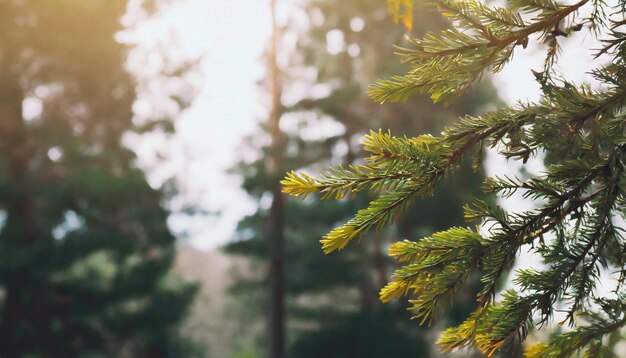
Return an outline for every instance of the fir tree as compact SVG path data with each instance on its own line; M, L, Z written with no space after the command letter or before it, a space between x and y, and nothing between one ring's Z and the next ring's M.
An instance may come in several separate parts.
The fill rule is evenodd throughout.
M162 208L164 193L149 186L143 171L137 168L135 154L121 143L125 133L141 133L152 128L172 129L169 121L152 122L143 127L134 124L132 106L136 96L134 78L124 69L128 48L113 39L121 29L120 18L126 11L126 0L104 1L0 1L0 207L4 216L0 233L0 284L3 294L0 300L0 355L4 357L39 356L147 356L154 357L178 355L182 353L175 326L183 317L194 295L195 286L179 280L170 273L176 243L166 224L168 212Z
M352 164L360 154L360 148L354 144L369 127L379 125L394 130L440 132L447 121L439 117L453 118L465 112L476 113L493 101L494 95L489 86L482 86L476 94L445 109L436 108L428 100L418 101L409 109L400 105L383 107L374 106L367 96L368 81L400 70L404 67L385 54L393 50L393 42L401 38L403 31L385 13L385 6L378 0L346 1L311 0L302 5L301 14L308 17L311 26L296 33L298 40L288 66L282 69L284 92L301 85L326 87L330 90L321 96L305 92L302 98L282 106L281 128L291 128L283 131L282 148L264 146L254 149L262 154L253 162L243 162L237 170L244 175L244 188L260 203L275 196L270 194L273 183L278 182L286 170L297 166L318 168L334 163ZM419 210L409 213L393 228L381 236L365 242L357 254L330 257L315 249L318 237L356 210L357 202L329 202L285 200L284 225L284 247L287 343L288 355L295 357L316 356L344 356L377 357L383 351L392 356L409 354L423 356L429 355L422 340L426 330L415 331L407 319L404 302L385 308L376 301L376 286L386 284L389 272L396 266L384 253L386 242L397 240L397 234L412 235L462 224L462 210L451 212L448 206L459 206L473 194L480 195L480 174L472 179L470 165L466 162L461 180L445 187L429 202L430 210ZM271 206L259 206L258 211L240 222L238 229L240 239L226 246L228 252L246 256L261 269L266 265L272 240L267 230L272 212ZM255 270L256 275L239 278L233 290L239 301L250 299L247 308L272 299L261 289L269 283L269 272ZM337 53L328 51L327 33L340 33L346 43ZM313 138L307 138L306 133L320 124L333 124L341 129ZM276 150L283 150L281 169L269 173L267 157L276 155ZM424 21L415 31L441 27L441 19L424 16ZM474 307L459 304L449 318L456 323ZM376 324L363 324L370 319L390 325L384 334L375 331ZM303 69L315 68L315 79L305 78ZM273 138L278 138L277 132L267 125L263 129ZM358 341L365 336L370 344L366 347L359 346ZM343 329L353 337L337 336L336 332ZM368 197L365 193L356 201L365 204ZM417 4L415 11L423 10L423 5ZM251 313L248 309L245 314L248 319ZM350 272L340 276L336 272Z
M568 5L549 0L509 0L506 7L488 6L474 0L436 0L435 6L453 26L438 33L429 33L397 51L410 66L408 73L377 82L370 90L371 97L379 102L403 100L416 93L428 94L434 102L450 102L467 91L486 72L498 72L514 54L538 38L548 49L544 68L534 73L542 89L542 99L536 103L522 103L478 116L464 116L438 136L396 137L385 131L373 131L364 137L363 148L369 155L363 164L334 168L315 178L303 172L290 172L283 182L283 192L302 197L319 191L323 198L344 198L365 190L378 197L343 225L332 230L321 241L325 253L341 250L371 230L384 227L409 205L432 194L442 182L455 177L461 158L480 155L484 147L496 148L503 157L524 162L542 150L551 158L542 174L523 180L513 177L491 177L483 182L485 192L505 197L517 192L537 204L537 209L515 214L481 200L470 201L464 209L467 222L482 223L482 227L452 227L416 241L406 240L392 244L388 253L403 265L379 294L383 302L409 294L413 314L423 323L429 323L446 308L454 294L473 271L482 270L482 288L475 298L479 306L461 325L445 330L438 341L443 352L472 345L491 357L504 344L524 338L530 328L551 322L557 304L564 305L569 331L551 336L550 341L526 347L528 357L566 357L581 351L588 356L613 356L615 339L626 322L626 309L624 292L626 248L622 234L626 201L624 193L624 132L626 96L626 65L625 2L609 5L601 1L584 0ZM598 90L586 85L576 85L558 75L553 66L559 54L559 40L582 29L601 39L604 46L594 53L607 61L592 72L601 85ZM546 267L515 272L516 287L496 295L499 280L508 273L522 247L542 257ZM596 289L601 279L613 283L612 295L601 298ZM402 2L391 0L392 9L402 21ZM577 11L589 7L591 16L582 18Z

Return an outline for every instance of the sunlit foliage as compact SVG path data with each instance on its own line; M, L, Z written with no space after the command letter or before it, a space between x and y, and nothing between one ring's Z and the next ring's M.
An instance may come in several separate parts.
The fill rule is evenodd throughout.
M473 271L482 270L482 289L476 297L479 307L459 326L445 330L438 342L443 352L472 345L490 356L507 343L525 337L529 329L552 321L557 303L563 305L571 331L552 336L549 342L527 347L528 357L565 357L582 350L589 357L614 355L610 341L626 323L625 256L623 226L626 204L624 167L626 106L626 45L624 0L614 7L599 1L584 0L568 5L549 0L512 0L504 7L488 6L473 0L442 0L433 4L450 22L452 27L439 33L427 33L422 39L411 39L412 47L398 50L410 67L408 73L375 83L369 94L378 102L403 100L416 93L427 93L433 101L450 101L464 93L487 71L499 72L512 57L515 49L523 48L536 39L548 48L544 68L534 74L541 85L542 99L536 103L523 103L479 116L464 116L438 136L396 137L381 131L372 131L363 141L363 149L370 154L362 165L331 169L318 178L291 171L283 182L285 192L299 197L320 191L323 198L343 198L365 189L378 197L343 225L331 231L320 241L326 253L341 249L373 228L380 228L393 220L401 211L419 199L433 194L439 183L455 173L462 157L476 155L475 166L480 168L483 147L495 148L505 158L525 162L539 152L547 152L551 160L542 174L526 179L494 176L485 180L484 191L504 197L517 193L538 205L534 210L514 214L478 199L465 206L466 219L483 227L454 227L420 240L399 242L390 247L389 254L406 265L394 273L392 282L381 290L382 301L406 295L412 296L412 310L421 322L431 322L449 303L453 294ZM601 85L598 90L560 78L553 67L559 53L559 40L576 31L586 31L602 40L604 47L594 51L608 60L591 73ZM509 272L521 247L543 257L544 268L518 270L514 275L517 288L498 293L499 281ZM603 271L609 273L614 288L610 297L599 297L596 289ZM583 19L577 11L588 6L592 15Z
M400 21L409 31L412 30L413 24L413 0L388 0L389 9L394 21L397 25Z

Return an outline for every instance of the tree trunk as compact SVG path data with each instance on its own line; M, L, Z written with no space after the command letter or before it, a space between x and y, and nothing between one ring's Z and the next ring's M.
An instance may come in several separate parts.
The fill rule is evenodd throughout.
M285 354L285 299L284 276L285 263L284 254L284 200L279 179L282 175L285 137L280 128L279 124L282 113L280 73L277 61L279 31L276 21L276 0L270 0L272 27L271 43L269 55L270 76L269 81L271 100L270 114L268 120L268 130L271 136L272 140L266 163L268 175L274 180L271 190L272 196L272 203L267 224L267 238L269 242L269 310L268 329L270 345L269 349L271 358L284 358Z

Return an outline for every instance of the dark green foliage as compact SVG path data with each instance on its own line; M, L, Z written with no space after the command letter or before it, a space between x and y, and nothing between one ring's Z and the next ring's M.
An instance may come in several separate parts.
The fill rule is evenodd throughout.
M333 324L329 324L326 328L304 336L293 345L289 357L300 358L314 358L318 357L339 358L350 358L354 357L365 358L392 357L425 357L429 356L428 347L424 342L418 331L410 332L398 324L397 313L383 310L374 314L356 314Z
M166 226L168 212L162 208L164 194L148 185L144 172L135 166L135 154L120 143L125 133L142 131L133 123L132 105L135 99L135 81L125 69L127 48L113 39L121 29L120 20L126 9L126 1L0 1L0 208L5 215L0 234L0 284L3 294L0 303L0 355L8 357L29 356L175 356L189 347L176 334L176 324L182 320L197 288L173 276L169 271L174 255L175 239Z
M506 177L485 179L484 192L506 197L518 192L536 204L536 209L518 213L510 213L495 205L475 199L464 208L467 221L482 223L478 228L451 228L415 242L405 241L392 245L390 254L406 265L394 273L394 281L380 292L383 300L407 294L416 297L410 301L417 317L427 322L451 300L451 296L473 271L482 271L482 288L475 298L479 306L460 326L445 331L438 342L444 351L474 345L490 357L500 348L525 337L531 327L550 323L559 304L566 313L565 322L574 329L553 337L549 343L528 347L529 357L566 357L582 350L588 356L612 356L626 316L623 306L626 250L623 237L625 203L624 178L626 83L626 46L624 1L615 6L585 0L569 5L548 1L511 0L505 8L489 7L477 1L435 1L438 9L450 20L453 27L438 34L428 33L420 40L411 40L413 48L400 51L411 67L406 74L374 85L370 93L377 101L400 100L415 92L429 93L434 102L462 94L487 70L498 71L510 58L515 47L525 48L531 35L540 35L548 54L543 71L534 73L542 88L542 99L536 103L523 103L479 116L465 116L444 130L440 136L395 137L383 132L371 132L364 144L364 150L373 154L362 167L336 170L317 179L302 173L289 173L283 184L286 192L300 197L318 190L325 196L368 189L378 197L345 224L333 230L322 239L323 248L328 252L345 247L350 242L392 221L402 209L418 199L431 195L440 182L456 175L461 159L487 147L495 148L503 157L524 162L540 152L547 152L550 160L544 172L526 180ZM606 46L594 52L610 59L591 73L601 85L596 91L586 85L576 85L558 77L553 68L558 51L558 39L585 27L602 40ZM546 267L520 270L515 275L516 290L507 290L496 300L500 280L507 275L522 248L542 257ZM611 297L602 297L596 289L603 276L613 287ZM584 6L591 8L592 17L582 19L576 12ZM480 156L474 162L480 167Z

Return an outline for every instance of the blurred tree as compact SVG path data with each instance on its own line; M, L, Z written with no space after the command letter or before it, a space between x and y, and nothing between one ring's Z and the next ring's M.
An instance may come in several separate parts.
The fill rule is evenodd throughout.
M0 208L2 212L2 229L0 233L0 355L4 357L34 356L179 356L187 346L177 337L175 329L193 298L196 287L172 276L169 271L175 252L175 239L166 226L168 212L162 208L163 193L150 187L143 171L136 167L134 153L121 144L123 135L130 132L139 133L158 127L171 132L171 123L167 120L150 123L141 127L133 123L132 107L137 84L125 69L127 48L113 39L121 28L120 18L126 12L126 0L65 1L23 1L1 0L0 5Z
M531 210L513 212L476 198L464 207L466 221L480 223L483 227L451 227L417 240L398 241L391 246L388 254L404 265L393 274L393 280L379 292L384 302L408 295L415 318L427 323L444 310L474 271L481 273L481 290L474 298L478 307L460 325L446 329L437 342L444 352L459 348L475 347L490 358L498 352L510 357L502 347L520 344L533 326L543 327L553 321L555 314L563 314L559 326L569 323L571 329L559 330L546 341L526 347L526 357L615 357L625 355L619 344L626 321L626 249L624 237L626 200L625 184L626 121L626 0L611 3L585 0L567 4L549 0L511 0L500 7L473 0L436 0L437 9L450 20L449 28L437 33L429 33L398 50L410 68L403 74L379 81L369 92L379 102L403 100L416 93L428 94L434 102L449 101L466 92L486 71L499 72L511 59L514 53L535 40L547 46L547 54L542 71L533 73L541 87L541 99L495 110L479 116L463 116L437 136L396 137L384 132L371 132L362 145L369 154L362 166L334 169L316 179L305 173L290 172L283 182L285 193L305 197L318 190L322 196L340 199L366 189L377 197L348 221L325 235L321 245L326 254L344 248L352 241L361 239L370 229L383 227L412 203L431 195L449 176L457 176L462 157L477 156L479 165L483 147L497 148L500 156L525 163L540 152L547 153L546 169L527 179L506 176L486 178L483 183L484 192L507 198L517 193L537 207ZM557 65L561 39L584 29L599 40L599 49L589 51L603 61L590 73L599 85L595 91L589 84L578 85L560 75ZM498 283L511 271L520 251L527 251L545 263L514 271L513 288L501 291ZM407 4L411 0L390 0Z
M369 127L378 127L406 132L422 132L439 133L448 121L462 113L482 111L494 102L496 97L490 86L483 86L468 99L448 107L435 106L427 100L415 101L409 106L390 105L383 107L373 104L366 94L368 84L378 78L403 69L392 56L394 43L402 38L403 30L394 24L381 0L343 1L309 0L293 16L294 23L284 31L297 36L295 51L290 55L290 64L283 69L284 82L283 109L280 126L285 137L280 148L264 145L253 147L260 153L256 161L242 163L237 170L244 175L244 187L259 203L259 211L239 222L239 239L225 247L228 252L250 257L253 264L261 265L269 259L271 238L267 232L275 196L271 191L279 179L275 171L269 172L267 159L280 150L282 170L297 168L318 168L337 163L352 164L360 153L356 145ZM346 253L340 256L324 256L319 247L319 237L369 199L360 195L355 202L321 202L311 198L304 202L289 200L284 215L284 245L285 287L287 298L287 327L290 356L373 357L402 355L427 356L427 350L416 331L411 326L404 306L399 304L385 311L392 316L381 314L375 288L385 284L393 266L384 253L388 241L462 223L462 211L454 209L479 192L480 177L470 176L471 169L468 163L462 171L468 175L457 177L423 205L410 212L392 229L363 243L358 253ZM254 274L240 279L233 289L234 294L250 306L271 299L261 290L272 278L255 270ZM440 27L444 22L426 11L422 5L414 9L419 31ZM459 304L449 318L456 323L474 306ZM376 329L390 324L387 334L375 334ZM265 125L269 143L276 135ZM472 303L471 291L460 294ZM403 347L398 351L390 351L391 347ZM362 345L364 338L368 343L367 347Z
M272 199L264 229L264 235L268 240L268 252L269 265L268 269L269 283L269 318L267 328L269 335L269 356L273 358L283 358L285 354L285 251L285 204L279 181L273 180L269 189ZM280 36L276 16L276 0L270 0L272 31L268 56L269 67L270 111L266 129L270 137L270 142L267 155L264 161L265 170L268 175L275 178L282 168L285 155L285 136L280 127L280 121L283 113L282 94L282 76L278 64L278 49Z

